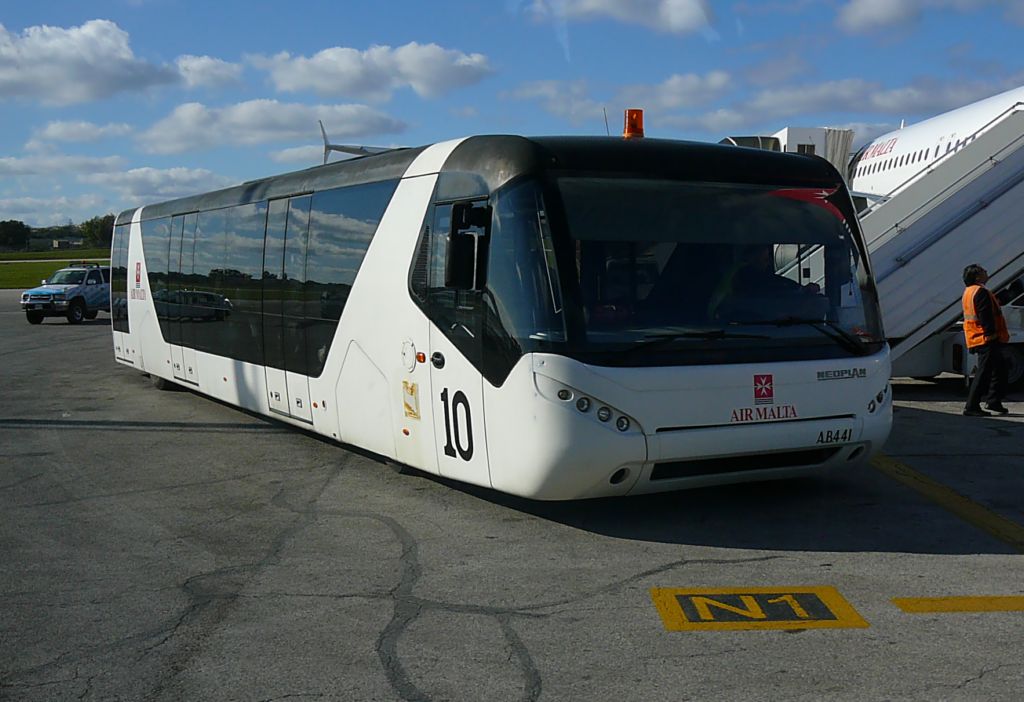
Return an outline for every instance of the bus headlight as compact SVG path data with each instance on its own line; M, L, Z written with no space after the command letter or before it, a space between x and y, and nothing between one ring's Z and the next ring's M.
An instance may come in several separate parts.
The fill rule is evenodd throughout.
M535 376L536 387L541 397L558 404L568 410L570 403L575 409L579 420L598 422L610 430L614 429L624 434L643 433L643 429L639 421L614 406L604 403L601 399L537 372Z

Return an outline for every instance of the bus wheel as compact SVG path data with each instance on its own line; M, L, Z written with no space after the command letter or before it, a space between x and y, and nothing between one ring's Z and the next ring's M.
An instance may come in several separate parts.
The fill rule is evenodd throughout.
M40 324L43 320L44 316L42 312L34 311L26 311L26 317L27 321L31 324L36 325Z
M67 321L71 324L78 324L82 322L85 317L86 310L85 306L81 300L73 300L70 305L67 312Z
M403 463L386 458L385 463L396 475L412 475L418 472L415 468Z
M178 389L178 385L168 380L157 375L151 375L151 382L156 389L162 391L172 391Z

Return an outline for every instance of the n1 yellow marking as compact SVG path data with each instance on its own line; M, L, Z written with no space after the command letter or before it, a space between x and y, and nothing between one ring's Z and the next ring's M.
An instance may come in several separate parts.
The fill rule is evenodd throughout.
M651 588L651 596L667 631L692 631L770 629L778 630L824 628L865 628L870 626L839 593L834 587L824 586L809 587L802 586L789 588L693 588L687 589Z
M1024 611L1024 596L961 596L957 597L911 598L892 598L893 603L903 611L909 613L946 613L999 612Z

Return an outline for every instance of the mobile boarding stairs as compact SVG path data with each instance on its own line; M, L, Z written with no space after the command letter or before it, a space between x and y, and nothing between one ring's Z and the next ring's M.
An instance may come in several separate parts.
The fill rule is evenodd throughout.
M989 288L999 292L1010 334L1010 383L1024 383L1024 174L1024 105L1018 103L981 130L966 146L946 153L880 201L860 213L860 220L873 266L883 314L883 323L892 348L893 377L933 377L942 372L956 372L968 377L973 369L972 359L966 352L961 326L962 270L968 263L980 263L990 274Z

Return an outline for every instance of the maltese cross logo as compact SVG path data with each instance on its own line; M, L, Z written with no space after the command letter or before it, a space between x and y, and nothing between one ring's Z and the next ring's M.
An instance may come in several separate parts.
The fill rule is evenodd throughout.
M773 374L753 375L754 399L755 404L773 404L774 400Z

